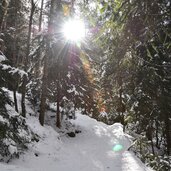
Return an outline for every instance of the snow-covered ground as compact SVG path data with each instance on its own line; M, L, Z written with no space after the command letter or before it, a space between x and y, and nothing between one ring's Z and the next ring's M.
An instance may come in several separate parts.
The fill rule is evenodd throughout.
M76 128L80 128L81 133L77 134L75 138L68 137L62 134L59 134L51 125L40 126L38 119L35 113L31 108L27 100L27 112L28 112L26 121L32 131L36 133L41 137L38 143L35 142L29 145L29 150L25 151L25 153L21 155L19 159L16 159L11 162L7 164L3 163L0 163L0 171L151 171L145 165L130 152L127 150L131 143L129 136L123 133L122 125L118 123L111 126L105 124L97 121L87 116L83 115L78 111L76 115L77 119L72 121ZM48 115L54 114L52 112L48 111ZM12 92L8 91L10 96L12 97ZM54 124L54 120L51 120L50 124ZM21 95L17 94L19 100Z
M33 117L28 116L27 122L33 131L38 133L41 137L40 142L31 144L28 151L19 158L14 160L8 164L0 163L0 171L111 171L146 171L150 170L143 165L132 153L126 150L130 144L130 139L129 141L128 136L123 133L121 124L115 124L111 126L108 126L103 123L99 122L84 115L77 113L77 119L73 123L83 131L74 138L64 136L60 137L60 135L50 126L41 127L38 122L37 117ZM113 147L118 144L122 145L124 148L114 152Z

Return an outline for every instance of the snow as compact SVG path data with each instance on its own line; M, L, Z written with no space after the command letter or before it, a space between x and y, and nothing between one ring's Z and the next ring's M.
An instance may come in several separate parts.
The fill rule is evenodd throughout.
M103 112L100 112L100 116L103 117L107 117L108 116L106 112L105 111L101 111Z
M9 124L8 120L4 118L2 118L4 117L0 115L0 122L3 122Z
M70 80L71 76L71 74L72 73L68 72L67 76Z
M11 116L19 116L19 114L15 111L14 110L12 106L8 104L5 105L5 106L8 111L8 114Z
M16 159L11 162L7 164L3 163L0 163L0 171L59 171L125 171L153 171L148 168L131 152L127 150L131 144L130 136L123 132L123 126L119 123L109 126L101 122L99 122L85 115L82 115L80 111L76 111L76 120L72 120L72 124L82 132L76 135L76 137L72 138L67 136L62 133L58 133L59 129L54 128L50 125L46 125L43 127L39 124L38 117L30 106L29 102L26 100L26 107L29 114L27 114L26 122L29 128L40 137L39 141L30 143L29 148L25 153L21 155L19 159ZM11 153L15 153L16 151L15 144L9 143L13 145L9 146ZM48 115L54 115L53 111L48 111ZM121 146L118 150L112 150L117 146ZM20 94L17 93L17 97L20 101ZM55 122L55 118L50 118L54 120L50 124ZM12 96L12 92L9 91L9 95ZM26 133L20 132L24 135ZM1 120L4 118L0 118Z
M18 153L17 152L17 148L15 146L11 145L8 146L8 147L10 154Z
M4 55L0 55L0 64L1 62L6 60L6 57Z
M9 73L13 74L11 75L18 74L19 74L22 79L23 75L29 76L28 75L25 71L24 71L20 69L13 67L12 67L8 65L4 64L2 65L0 65L1 66L2 66L2 70L7 71L5 70L9 70ZM1 61L0 60L0 62L1 62Z
M111 126L108 126L103 123L97 121L88 117L77 112L77 119L72 121L74 125L78 127L83 131L74 138L70 138L65 136L61 137L52 127L47 125L43 127L39 125L37 118L38 117L28 116L27 121L29 127L41 137L40 141L37 143L32 143L30 146L28 151L18 159L14 160L10 164L6 164L0 163L0 171L7 171L11 170L16 171L54 171L58 170L65 171L112 171L150 171L150 169L146 168L132 153L127 150L131 143L126 134L123 133L122 125L118 123ZM117 144L121 144L124 148L121 150L116 152L112 150L113 146Z
M66 91L69 93L75 92L74 93L75 95L79 95L79 94L76 90L76 89L75 85L72 85L72 88Z

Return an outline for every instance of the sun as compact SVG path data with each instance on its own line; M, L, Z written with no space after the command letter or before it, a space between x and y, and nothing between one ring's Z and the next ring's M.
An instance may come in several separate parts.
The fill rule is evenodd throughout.
M63 29L63 33L66 39L69 41L77 42L82 40L84 39L86 30L85 29L85 25L83 21L78 19L73 19L71 20L71 19L69 20L64 24Z

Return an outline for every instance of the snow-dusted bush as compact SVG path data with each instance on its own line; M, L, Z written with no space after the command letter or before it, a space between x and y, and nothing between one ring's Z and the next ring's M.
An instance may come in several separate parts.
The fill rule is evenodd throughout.
M15 111L12 103L9 99L7 92L6 94L0 87L0 161L2 161L9 162L12 158L20 156L18 155L23 152L23 150L27 148L27 143L31 142L32 141L34 137L33 133L29 130L26 124L25 119L16 112Z
M136 155L137 156L141 159L142 162L149 166L156 171L169 171L171 170L170 161L169 157L165 155L166 154L162 152L162 149L154 149L155 151L155 153L152 152L151 143L152 142L148 141L146 137L141 135L139 135L134 143L130 148Z

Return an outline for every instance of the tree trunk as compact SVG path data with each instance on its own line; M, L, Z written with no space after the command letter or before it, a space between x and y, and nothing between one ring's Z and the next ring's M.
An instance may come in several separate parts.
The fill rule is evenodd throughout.
M24 117L26 117L26 113L25 100L26 91L27 77L25 74L23 77L22 83L21 94L21 107L22 111L21 115Z
M41 97L40 108L39 121L42 126L44 125L45 112L46 108L47 89L48 77L48 63L50 52L50 45L52 33L53 23L53 19L54 15L53 17L54 12L55 0L51 0L50 15L48 26L48 33L49 33L47 37L46 44L46 53L44 57L44 68L42 82L42 92Z
M46 107L46 103L47 89L48 73L48 56L45 56L44 59L45 60L44 63L44 74L42 80L42 92L41 97L40 108L39 121L42 126L44 125L44 120ZM47 53L46 55L48 55Z
M35 68L35 78L38 78L40 74L40 65L41 59L40 61L41 53L41 46L38 51L36 63ZM43 12L43 8L44 0L41 0L41 5L39 19L39 32L41 32L42 28L42 22L43 14L42 16ZM38 44L39 46L41 42L41 38L39 36L38 40Z
M61 74L60 76L61 72L60 74L61 70L60 67L61 69L60 65L57 71L57 79L58 79L56 83L57 85L57 105L56 120L56 127L60 128L61 126L61 122L60 107L60 102L61 96L60 98L61 94L60 91L61 93L61 84L60 86L61 80Z
M120 117L120 121L123 126L123 130L125 133L125 125L126 127L125 123L124 114L125 110L125 106L123 102L122 101L122 95L123 91L122 88L123 81L122 83L122 79L120 76L118 82L120 88L119 89L119 103L118 110Z
M170 109L170 105L171 104L167 103L170 99L169 97L168 99L168 95L166 91L165 92L165 87L163 86L161 87L162 91L162 95L161 98L162 104L161 102L162 108L161 106L162 110L162 111L164 118L163 117L165 125L164 132L164 133L166 137L166 143L167 153L170 157L171 155L171 122L170 118L171 120Z
M0 15L0 33L3 29L4 30L6 24L5 21L6 23L6 19L8 8L8 4L7 0L2 0L2 3Z
M13 91L14 103L15 107L15 111L18 112L18 106L16 94L16 90Z
M154 146L153 139L151 139L151 142L152 152L154 156L155 154Z
M159 142L159 135L158 137L159 129L159 124L157 120L155 120L156 130L155 134L156 140L156 146L159 150L160 147Z
M39 33L42 29L42 20L43 14L42 16L43 12L43 8L44 0L41 0L41 6L40 10L39 23Z
M165 132L166 136L167 150L168 155L171 155L171 122L169 118L169 113L168 112L170 111L166 111L165 116Z
M58 93L57 102L57 106L56 119L56 126L59 128L61 128L61 121L60 108L60 98Z
M27 41L27 45L26 56L24 60L24 71L27 72L29 59L28 59L30 51L30 47L31 35L31 31L33 19L33 15L35 10L35 5L34 0L32 0L31 3L31 8L29 22L29 27ZM26 91L27 80L27 76L25 75L23 78L22 87L22 91L21 89L22 95L21 100L22 116L25 117L26 115L25 101Z

